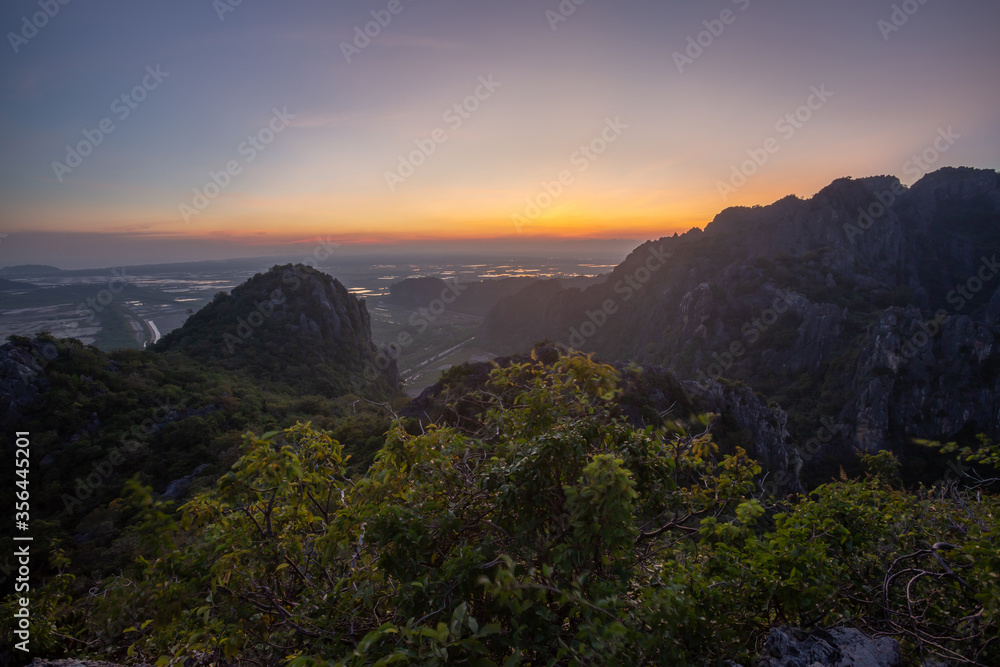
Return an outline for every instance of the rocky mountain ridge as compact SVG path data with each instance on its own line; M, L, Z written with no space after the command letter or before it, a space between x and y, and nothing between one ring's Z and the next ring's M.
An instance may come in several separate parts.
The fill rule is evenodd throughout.
M806 458L806 468L819 466L824 476L852 450L907 449L913 438L966 438L980 432L1000 437L1000 263L1000 173L988 170L946 168L927 175L908 189L892 176L837 180L806 201L789 196L769 206L727 208L707 227L640 245L603 283L584 290L566 289L554 281L540 281L498 304L487 316L479 336L485 347L501 353L527 348L537 340L557 340L605 359L660 364L703 384L717 375L744 382L788 410L791 440L801 447L814 438L824 440Z

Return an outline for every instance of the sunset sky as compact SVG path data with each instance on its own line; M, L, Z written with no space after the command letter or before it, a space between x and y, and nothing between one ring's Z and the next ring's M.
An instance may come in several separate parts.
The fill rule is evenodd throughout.
M909 160L936 145L947 148L928 168L959 165L1000 169L1000 3L990 0L879 1L727 0L682 3L644 0L402 0L176 0L166 1L5 0L0 11L4 41L0 63L0 199L0 266L32 262L72 266L254 255L294 247L320 236L344 243L434 244L440 239L492 239L498 243L558 246L557 238L648 239L706 224L727 205L767 204L789 193L807 198L837 177L894 174L910 185L924 169ZM745 184L731 176L753 153L759 158ZM735 186L724 198L719 183Z

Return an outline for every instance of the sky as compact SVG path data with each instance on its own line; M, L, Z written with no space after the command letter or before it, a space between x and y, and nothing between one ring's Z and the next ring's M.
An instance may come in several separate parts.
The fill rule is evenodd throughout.
M999 3L994 0L819 1L488 0L3 0L0 20L0 265L47 262L64 268L262 255L314 245L322 237L346 246L560 248L567 239L648 239L704 226L727 206L766 204L791 194L807 198L838 177L893 174L909 185L927 171L950 165L1000 169Z

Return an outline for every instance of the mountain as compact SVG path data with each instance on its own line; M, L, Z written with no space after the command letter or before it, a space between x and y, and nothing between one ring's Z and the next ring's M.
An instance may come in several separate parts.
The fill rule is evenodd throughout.
M40 276L47 276L63 272L63 270L49 265L19 265L0 268L0 275L5 276L17 277Z
M331 396L349 393L393 393L399 388L396 361L372 343L370 321L365 303L354 296L337 280L310 267L288 264L257 274L229 293L219 293L212 302L190 317L183 326L164 337L153 349L180 352L207 365L230 371L241 371L272 385L286 386L302 392Z
M541 280L497 304L485 319L479 338L484 347L500 354L523 350L542 339L559 341L607 359L663 365L703 385L716 376L742 381L788 411L790 439L804 448L806 474L825 479L857 449L913 451L912 438L967 440L979 432L1000 437L1000 264L1000 174L990 170L947 168L927 175L908 189L892 176L839 179L806 201L791 195L769 206L727 208L703 231L697 229L641 245L600 284L581 290ZM923 474L924 457L907 456L914 475Z
M110 572L127 566L134 554L119 539L132 525L137 515L125 509L131 483L146 485L159 501L180 501L224 475L239 458L241 437L248 431L264 433L308 422L331 433L346 450L352 473L366 470L382 446L390 426L391 403L405 400L398 388L395 367L372 342L366 306L333 278L301 265L285 265L257 275L227 294L222 293L152 349L104 351L71 338L10 336L0 347L0 434L0 456L14 460L15 432L30 438L31 519L46 527L46 544L71 545L74 568L91 573ZM14 488L15 466L6 466L8 488ZM0 581L10 573L8 562L0 557ZM0 538L11 538L12 523L0 530ZM0 664L7 664L1 650Z

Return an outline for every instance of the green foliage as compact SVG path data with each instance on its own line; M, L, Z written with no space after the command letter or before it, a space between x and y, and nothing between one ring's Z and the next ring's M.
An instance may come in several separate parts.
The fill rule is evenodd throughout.
M985 435L979 435L976 447L968 446L961 447L955 442L943 444L921 440L919 443L939 450L942 454L954 454L962 463L985 466L994 470L1000 470L1000 444L991 442Z
M751 660L768 629L782 623L807 627L845 624L900 637L908 656L949 660L956 664L992 664L1000 660L996 639L1000 606L1000 504L992 494L951 487L906 491L888 483L895 468L891 455L870 456L870 476L823 485L807 497L780 506L753 493L760 468L741 448L724 456L705 430L635 428L614 415L620 379L614 369L575 354L546 366L532 361L494 370L487 385L471 400L484 406L484 417L463 427L423 427L396 421L365 474L351 478L344 446L326 432L301 424L244 439L238 460L217 483L174 512L139 482L130 483L116 510L131 517L130 566L95 583L91 594L66 595L67 580L55 575L39 593L38 621L52 653L63 636L94 654L159 664L367 665L568 665L647 664L700 665Z
M898 484L900 481L900 464L898 460L892 452L886 450L882 450L874 454L858 453L861 461L868 475L887 484Z

